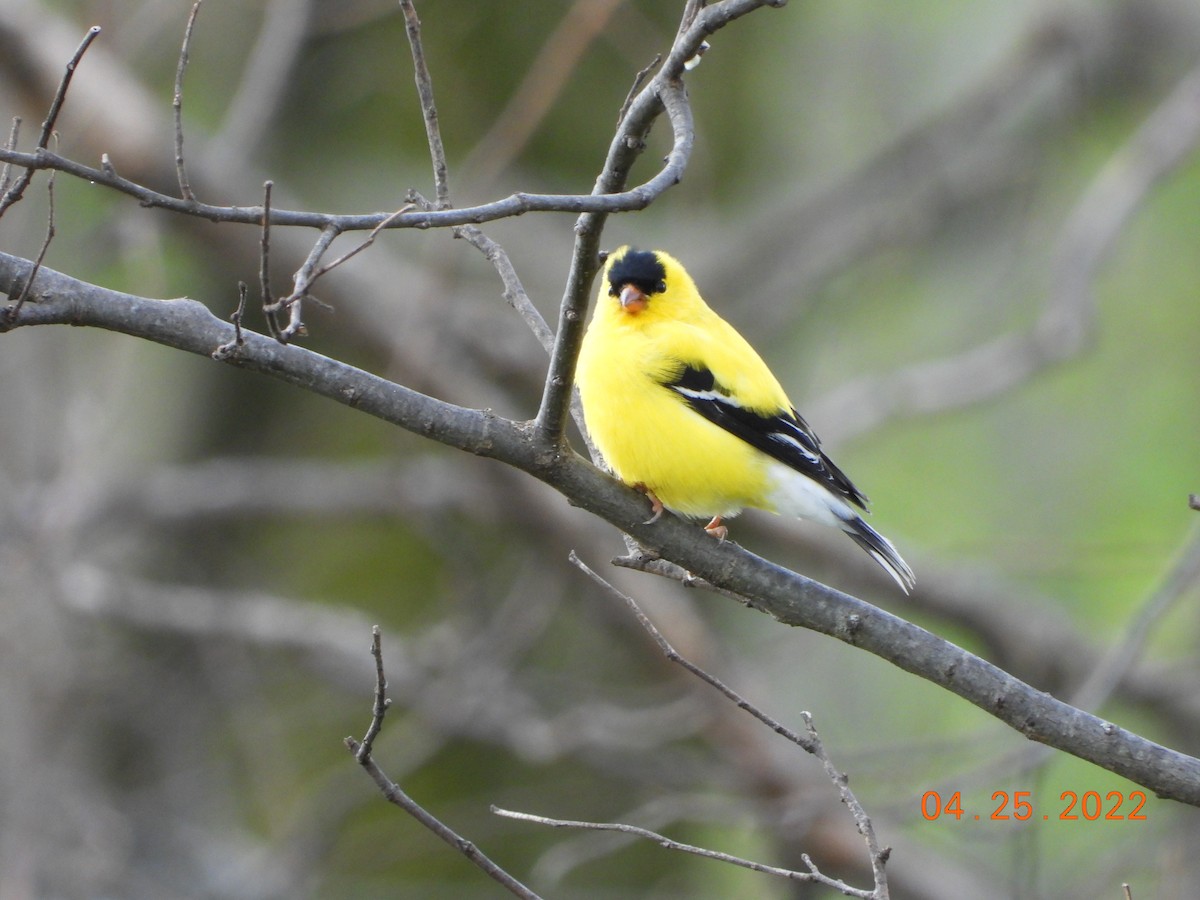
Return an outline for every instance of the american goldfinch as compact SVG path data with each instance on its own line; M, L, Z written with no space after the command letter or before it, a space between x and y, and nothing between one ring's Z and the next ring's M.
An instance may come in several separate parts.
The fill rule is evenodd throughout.
M685 268L668 253L621 247L608 257L595 310L581 347L576 376L587 427L598 450L618 478L648 494L656 520L665 508L688 517L712 517L705 529L723 540L726 531L721 521L748 506L808 519L845 531L908 592L914 584L914 574L890 542L867 524L855 508L866 510L866 498L822 450L815 434L796 411L776 378L748 342L705 303Z

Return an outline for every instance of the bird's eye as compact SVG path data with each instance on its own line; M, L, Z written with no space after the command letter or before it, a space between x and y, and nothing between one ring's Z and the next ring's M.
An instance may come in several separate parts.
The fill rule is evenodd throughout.
M659 280L656 285L654 292L658 293L662 293L666 291L666 284L664 280Z

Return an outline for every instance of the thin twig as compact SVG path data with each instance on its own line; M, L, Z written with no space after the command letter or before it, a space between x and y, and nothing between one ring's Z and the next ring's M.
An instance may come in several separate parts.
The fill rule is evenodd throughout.
M340 264L372 243L377 233L385 224L381 223L362 244L327 266L319 266L321 260L333 242L340 234L334 226L328 226L322 230L303 264L293 276L293 291L289 298L284 298L283 304L294 298L308 295L315 281L328 271Z
M381 729L384 716L389 705L386 695L387 684L382 655L380 629L376 625L372 630L372 652L376 667L376 682L371 722L362 742L347 736L343 743L374 781L389 802L401 808L427 829L440 838L514 895L529 900L541 900L536 894L487 857L474 843L460 836L452 829L422 807L385 774L372 757L372 746Z
M281 308L286 308L288 312L288 323L280 332L280 339L282 343L287 343L297 336L304 336L308 333L301 319L304 296L288 297L280 304Z
M189 50L196 18L203 0L196 0L188 17L181 49L178 60L173 99L175 150L175 164L181 196L184 200L195 200L186 170L184 154L184 139L182 117L183 82L189 58Z
M264 191L263 208L261 223L262 228L260 244L261 248L260 265L260 294L264 307L268 306L272 301L269 273L269 259L272 193L273 189L273 182L269 180L263 184Z
M706 0L688 0L685 4L684 12L682 13L676 36L676 42L683 36L692 25L705 4Z
M686 34L708 0L687 0L676 36L676 43ZM695 53L684 64L684 69L690 71L698 65L701 57L710 47L707 41L702 40L695 48Z
M447 164L438 121L431 77L425 59L419 19L410 0L400 0L406 21L406 29L411 47L419 98L423 113L435 179L437 207L444 209L450 206ZM465 239L484 254L496 269L505 288L504 297L519 314L544 348L550 351L554 343L553 335L541 314L532 303L506 252L498 243L487 236L475 225L468 224L454 227L454 236ZM405 209L416 206L431 210L435 207L415 192L410 192L412 202ZM582 424L582 410L577 408L574 412L578 421ZM368 241L372 241L384 222L374 231Z
M539 310L534 306L504 248L476 226L467 225L454 228L454 235L463 239L481 251L494 266L504 285L504 298L521 317L547 353L553 353L554 335ZM594 458L598 455L588 434L578 394L572 396L571 414Z
M264 196L261 217L260 260L259 281L261 306L269 332L277 341L284 342L278 319L279 305L274 302L270 286L269 261L271 217L272 217L271 205L273 182L269 180L264 183Z
M519 192L475 206L440 209L415 209L390 221L389 228L418 229L447 228L467 224L478 224L516 217L529 213L619 213L643 209L675 182L664 177L661 171L648 181L631 188L604 193L574 194L554 194ZM49 151L22 152L0 148L0 162L30 170L54 169L86 181L115 190L134 199L143 207L160 209L213 222L254 225L261 225L262 209L257 207L216 205L190 201L157 191L119 175L110 162L102 162L101 166L90 166ZM284 227L304 227L320 229L332 225L342 232L371 230L393 215L392 211L345 214L276 208L272 210L273 225Z
M415 207L413 203L407 203L378 224L361 243L333 261L321 267L313 272L305 288L306 293L315 281L371 246L382 231L389 227L392 222Z
M667 659L711 686L736 705L773 731L819 760L829 778L838 790L866 844L875 881L875 890L862 895L883 900L888 896L885 865L891 851L880 847L870 818L849 787L847 776L837 770L825 751L809 712L800 712L805 724L806 735L802 735L769 716L719 679L683 656L671 645L631 596L621 591L593 570L572 550L568 560L600 587L623 603L653 640ZM815 874L815 868L806 859L806 863Z
M810 872L803 872L767 865L729 854L676 841L652 830L629 824L557 819L493 806L490 810L496 815L551 827L623 833L645 838L658 844L666 849L683 852L793 881L819 883L838 891L845 895L870 900L879 900L880 895L875 892L854 888L843 882L821 874L806 854L801 856Z
M36 146L38 151L44 151L48 146L58 117L64 103L66 94L76 69L85 52L101 31L100 26L91 26L67 64L46 118L42 124L41 132ZM21 199L33 176L33 169L27 168L10 189L0 200L0 217L10 207Z
M4 148L10 151L15 151L18 143L20 127L22 120L20 116L13 116L12 125L9 137ZM4 194L7 190L12 180L12 164L6 162L0 170L0 195Z
M403 12L414 65L415 77L432 160L437 210L445 209L450 206L447 163L438 121L438 116L433 96L432 83L425 59L418 16L411 0L399 0Z
M582 339L591 284L598 267L600 237L607 212L582 214L575 224L575 247L560 310L556 340L536 421L542 440L552 447L561 442L567 414L571 404L574 366ZM654 192L647 192L647 205L662 192L680 181L689 161L695 137L690 107L681 82L663 77L670 71L664 66L631 106L610 146L609 156L595 187L596 193L620 190L634 162L641 152L645 136L659 111L666 110L673 132L673 145L663 168L645 187L655 186Z
M663 56L659 52L649 64L637 72L633 82L618 112L617 121L618 127L624 119L635 97L650 74L659 64Z
M227 360L237 352L246 343L242 331L242 324L246 307L248 292L248 285L243 281L238 281L239 303L230 318L235 330L233 339L218 346L212 353L212 359L220 361Z
M4 318L8 324L15 322L30 293L33 284L41 267L48 249L56 234L55 221L54 186L56 173L52 172L48 178L47 187L48 211L47 229L44 238L30 272L13 304L4 311Z
M683 178L695 139L691 113L681 78L690 60L696 56L707 37L730 22L765 5L782 6L782 0L727 0L717 5L696 9L696 3L685 7L685 17L695 17L681 28L660 70L636 96L617 129L593 193L601 195L622 190L634 162L642 152L649 129L660 113L665 110L673 130L673 145L662 170L647 184L646 205ZM580 216L575 225L575 245L559 312L556 340L536 419L539 443L556 450L562 443L567 415L572 403L573 373L583 335L590 286L598 268L601 233L607 218L607 211L588 212Z
M455 235L462 238L482 252L495 268L504 286L504 298L521 317L547 353L553 348L554 336L542 315L533 304L507 254L503 247L477 227L468 225L455 228Z
M683 176L677 159L667 158L672 171L661 170L646 182L626 190L620 189L636 152L618 170L607 164L598 188L589 194L546 194L521 192L476 206L458 208L415 210L392 220L389 227L422 229L481 223L536 212L594 213L600 215L643 209ZM216 206L164 194L120 176L108 161L98 167L86 165L41 148L29 154L0 148L0 161L29 170L54 169L134 197L144 207L159 208L216 222L259 225L262 221L262 209L233 206ZM719 5L706 7L680 47L673 50L655 80L669 71L678 74L704 38L733 19L763 6L783 5L777 0L727 0ZM279 226L323 228L332 224L340 231L369 231L388 219L393 213L336 215L307 211L275 209L271 213L272 223ZM598 232L576 251L575 260L591 259L587 264L573 264L569 284L590 286L599 240ZM659 102L642 90L631 107ZM623 132L616 137L622 142L635 137ZM589 230L589 223L577 224L577 229Z
M658 646L668 660L679 665L689 672L707 683L772 730L809 753L814 753L814 746L811 740L788 728L756 708L720 680L678 653L646 615L634 599L618 589L583 562L572 550L567 559L595 583L613 596L622 601Z
M391 702L386 696L387 684L382 655L380 627L377 625L372 627L372 638L371 653L375 663L376 675L372 720L355 753L357 761L364 765L371 757L374 742L381 730L384 718Z
M76 69L85 53L95 39L101 32L100 26L91 26L68 62L45 121L43 123L37 146L44 149L49 146L50 139L54 131L58 116L65 101L65 97Z

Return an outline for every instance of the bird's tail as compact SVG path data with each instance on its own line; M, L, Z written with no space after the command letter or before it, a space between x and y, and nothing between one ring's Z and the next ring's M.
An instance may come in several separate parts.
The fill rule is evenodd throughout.
M861 547L883 568L893 577L907 595L915 585L915 578L911 569L888 539L877 532L860 517L856 515L851 519L844 521L843 528L850 537Z

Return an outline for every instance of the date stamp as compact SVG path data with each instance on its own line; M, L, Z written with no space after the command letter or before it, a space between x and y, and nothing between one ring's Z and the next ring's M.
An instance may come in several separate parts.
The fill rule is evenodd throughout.
M1143 791L1137 790L1126 792L1114 790L1103 793L1093 790L1081 792L1065 789L1047 809L1044 798L1034 798L1032 791L1013 791L999 790L992 793L991 802L978 812L963 807L962 791L954 791L945 796L940 791L928 790L921 796L920 811L926 822L950 818L955 820L1022 821L1036 820L1083 821L1147 821L1144 809L1147 798Z

